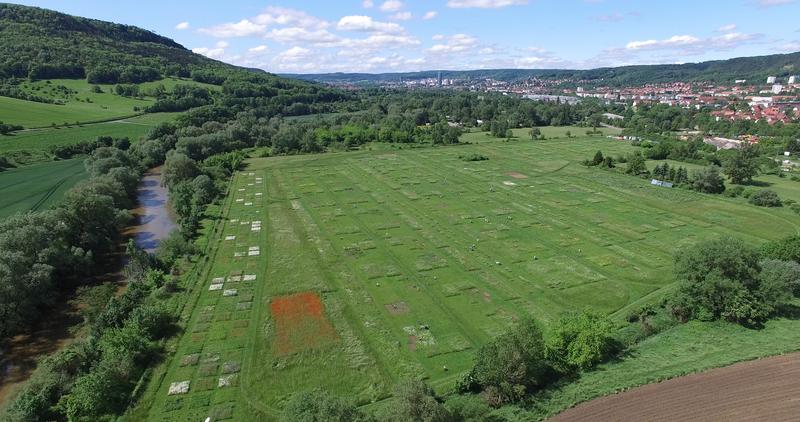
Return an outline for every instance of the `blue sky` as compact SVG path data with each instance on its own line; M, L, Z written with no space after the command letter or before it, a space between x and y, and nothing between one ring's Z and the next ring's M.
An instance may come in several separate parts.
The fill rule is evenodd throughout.
M681 63L755 55L800 51L800 0L488 0L396 0L264 1L242 0L209 1L41 0L19 2L77 15L140 26L166 36L199 53L234 64L261 68L275 73L366 72L412 71L431 69L524 68L583 68L658 63Z

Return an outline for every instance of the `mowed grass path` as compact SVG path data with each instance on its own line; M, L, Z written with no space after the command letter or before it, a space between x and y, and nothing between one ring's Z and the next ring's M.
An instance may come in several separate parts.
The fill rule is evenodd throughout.
M0 173L0 218L4 218L18 212L34 211L48 208L59 201L65 192L78 182L88 177L84 167L83 159L68 160L44 163L10 170Z
M475 350L518 318L531 314L546 326L564 311L590 307L622 319L626 309L656 298L672 283L671 262L675 249L722 234L733 234L755 243L797 232L798 220L789 210L765 210L717 196L653 187L645 180L578 165L598 149L615 154L633 149L627 143L586 137L579 139L495 141L457 147L253 159L247 172L238 174L226 203L225 225L206 285L240 270L258 277L234 296L223 297L220 290L205 290L150 408L150 420L200 419L210 415L232 416L238 420L272 420L293 392L319 387L365 404L387 398L394 382L406 377L424 377L437 389L446 390L470 367ZM270 305L300 292L320 296L326 321L334 326L336 337L319 343L301 334L314 333L318 327L303 325L298 338L309 341L306 348L276 343L281 326ZM208 387L221 375L213 364L228 359L242 361L234 386ZM190 379L192 387L187 395L167 396L169 384ZM488 161L463 162L458 155L482 153ZM234 256L258 245L259 256ZM253 302L247 310L235 311L247 298ZM252 232L252 219L260 221L262 231ZM200 363L186 364L196 354Z

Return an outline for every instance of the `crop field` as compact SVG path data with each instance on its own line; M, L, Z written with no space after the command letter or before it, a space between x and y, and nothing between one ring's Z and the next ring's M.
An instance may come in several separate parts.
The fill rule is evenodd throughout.
M25 82L19 87L27 92L66 103L61 105L28 101L6 97L0 97L0 119L6 123L18 124L28 128L37 128L99 121L132 116L142 112L134 110L134 107L146 107L153 103L153 98L138 99L125 97L114 94L114 85L99 85L103 92L99 93L91 92L92 85L83 80L56 79L47 81ZM203 86L212 89L219 89L219 87L187 80L169 78L164 80L139 84L141 90L147 90L162 84L169 92L177 83ZM68 94L56 86L63 86L72 91Z
M0 218L5 218L17 212L24 212L44 209L58 202L66 191L80 181L88 177L82 159L67 160L43 163L6 171L0 173Z
M800 223L789 209L763 209L722 197L650 186L647 180L578 165L598 149L617 155L634 149L626 143L600 138L501 141L471 132L472 145L452 147L253 159L248 169L235 175L223 211L224 222L197 305L163 378L159 378L148 414L151 420L200 420L205 419L272 420L293 392L319 387L366 404L388 398L393 384L405 377L424 377L436 390L445 391L470 367L476 349L522 316L532 315L546 327L564 311L589 307L622 319L627 309L658 297L671 282L672 255L676 249L720 234L733 234L755 243L797 232ZM458 156L479 153L489 160L465 162Z
M110 136L115 138L128 137L133 142L145 135L150 129L160 123L172 120L181 113L153 113L111 122L65 127L34 129L16 132L8 135L0 135L0 155L4 156L19 164L26 164L39 161L47 161L51 159L49 150L52 146L73 144L83 141L93 140L99 136Z

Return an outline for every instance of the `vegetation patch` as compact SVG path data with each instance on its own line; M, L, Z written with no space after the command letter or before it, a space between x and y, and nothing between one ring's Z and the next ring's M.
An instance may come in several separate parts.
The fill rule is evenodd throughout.
M304 292L287 296L275 297L270 304L271 314L275 321L274 345L279 355L287 355L312 349L317 349L336 341L337 337L335 330L325 315L324 308L319 296L312 292Z

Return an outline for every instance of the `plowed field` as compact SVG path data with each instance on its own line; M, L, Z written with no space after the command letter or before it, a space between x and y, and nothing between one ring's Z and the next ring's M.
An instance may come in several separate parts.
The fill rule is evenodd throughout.
M746 362L641 387L619 394L590 401L564 412L550 420L551 422L572 421L753 421L796 421L800 416L800 353L786 355Z

